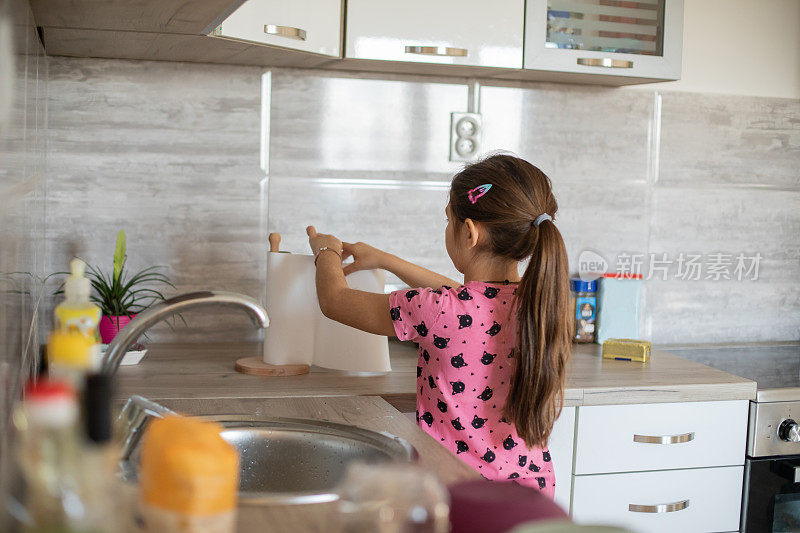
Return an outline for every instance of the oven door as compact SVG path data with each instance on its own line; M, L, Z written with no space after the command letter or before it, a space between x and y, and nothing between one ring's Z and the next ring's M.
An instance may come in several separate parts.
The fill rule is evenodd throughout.
M752 459L748 457L746 461L742 513L742 532L747 533L777 533L800 532L800 455L776 458Z

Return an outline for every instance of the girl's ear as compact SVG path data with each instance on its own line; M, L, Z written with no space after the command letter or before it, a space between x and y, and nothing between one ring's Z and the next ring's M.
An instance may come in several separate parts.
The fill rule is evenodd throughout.
M465 233L467 250L476 246L479 240L479 231L478 227L471 219L467 218L464 223L467 231Z

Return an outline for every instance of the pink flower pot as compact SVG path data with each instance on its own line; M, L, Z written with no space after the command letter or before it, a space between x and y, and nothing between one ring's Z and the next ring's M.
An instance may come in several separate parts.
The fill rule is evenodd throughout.
M129 316L109 316L103 315L99 323L98 327L102 342L105 344L109 344L121 329L125 327L136 315Z

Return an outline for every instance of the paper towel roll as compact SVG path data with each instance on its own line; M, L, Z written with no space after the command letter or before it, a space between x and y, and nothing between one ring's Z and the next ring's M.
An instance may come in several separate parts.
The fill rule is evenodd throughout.
M320 313L321 317L317 322L314 364L327 368L355 372L387 372L391 370L387 337L364 332L329 319ZM385 275L382 270L357 271L347 276L348 286L353 289L383 294Z
M267 287L266 306L272 322L265 332L263 362L273 364L311 364L331 369L355 372L387 372L391 370L388 351L388 341L386 337L363 332L324 317L319 309L315 286L316 269L311 255L269 252L267 260ZM385 276L382 271L361 271L347 276L348 286L355 289L383 294Z
M312 364L314 351L314 341L315 321L320 314L316 296L315 283L315 268L312 256L296 254L269 252L267 256L267 278L266 309L270 316L270 325L265 331L264 353L263 362L273 364Z

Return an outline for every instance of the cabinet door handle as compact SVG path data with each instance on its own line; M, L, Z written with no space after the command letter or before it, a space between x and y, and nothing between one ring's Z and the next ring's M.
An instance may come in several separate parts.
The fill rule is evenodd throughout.
M690 499L680 501L671 503L650 505L629 504L629 512L648 513L664 513L680 511L689 507Z
M264 31L266 34L304 41L306 40L307 34L305 30L298 28L286 26L272 25L264 25Z
M634 442L651 444L672 444L685 443L694 440L695 436L694 432L687 433L676 435L656 436L642 435L634 434L633 439Z
M577 58L577 64L585 66L609 68L633 68L633 61L607 58Z
M439 46L405 46L405 53L413 54L437 56L460 57L466 57L468 54L468 49Z

